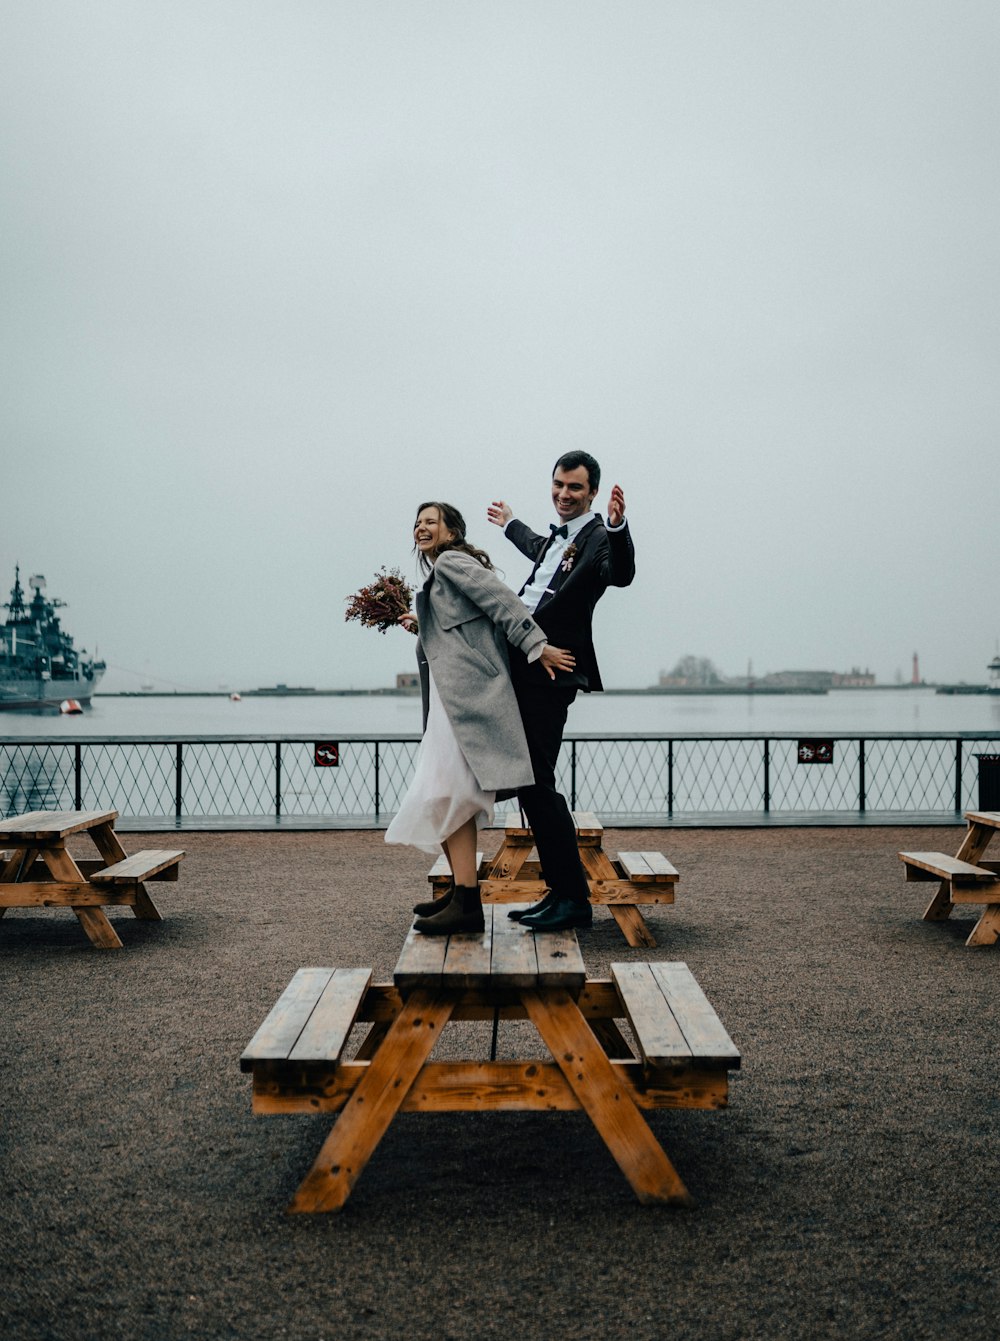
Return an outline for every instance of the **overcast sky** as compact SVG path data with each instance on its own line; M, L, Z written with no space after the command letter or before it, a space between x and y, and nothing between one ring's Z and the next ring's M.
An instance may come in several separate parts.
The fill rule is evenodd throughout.
M552 518L547 481L558 453L583 447L602 462L601 509L613 482L623 485L639 563L634 586L606 594L597 614L598 652L610 686L647 686L686 653L710 657L724 673L868 667L884 682L909 673L914 650L928 680L981 680L997 646L998 312L1000 9L995 0L652 0L648 2L233 0L0 0L0 378L3 464L0 587L38 570L68 605L65 626L112 665L104 687L292 684L381 686L412 666L413 640L344 624L345 598L384 564L414 573L410 534L416 504L434 497L455 502L515 588L528 566L484 515L497 496L539 530Z

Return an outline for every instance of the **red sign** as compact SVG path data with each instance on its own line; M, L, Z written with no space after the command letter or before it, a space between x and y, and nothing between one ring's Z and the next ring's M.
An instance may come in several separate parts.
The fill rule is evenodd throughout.
M321 742L314 745L314 766L319 767L334 767L339 766L339 744L334 742Z
M807 739L798 741L798 752L797 759L800 764L832 764L834 757L834 741L830 739Z

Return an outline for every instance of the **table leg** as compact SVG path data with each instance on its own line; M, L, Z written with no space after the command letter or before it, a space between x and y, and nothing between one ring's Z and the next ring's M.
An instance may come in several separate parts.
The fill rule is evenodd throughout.
M333 1211L342 1208L376 1147L395 1116L454 1009L455 1000L426 990L412 992L396 1017L358 1083L288 1208L289 1212Z
M966 941L966 946L982 946L994 944L1000 936L1000 905L990 905L984 911Z
M101 907L97 906L71 906L92 944L99 948L123 948L121 941ZM83 874L64 847L61 845L43 849L41 855L51 874L58 880L77 882L85 880Z
M945 920L949 918L954 906L951 901L950 892L951 887L949 881L942 881L937 891L924 912L922 920L932 921Z
M655 947L657 943L645 920L636 905L609 903L607 907L631 947Z
M94 843L104 860L109 865L126 859L127 854L113 828L113 821L93 827L90 832ZM161 921L162 917L148 893L144 884L138 883L136 887L136 898L131 910L137 919Z
M640 1201L646 1204L663 1203L693 1205L691 1196L625 1087L620 1084L609 1060L579 1008L566 991L557 989L543 993L526 989L521 996L527 1012L559 1067Z

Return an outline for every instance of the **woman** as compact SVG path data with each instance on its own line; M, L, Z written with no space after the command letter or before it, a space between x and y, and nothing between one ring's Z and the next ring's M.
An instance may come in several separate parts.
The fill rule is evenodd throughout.
M410 844L430 853L443 848L452 871L452 887L442 899L416 905L416 929L429 935L484 930L476 856L478 828L492 821L495 796L534 782L528 748L509 674L508 644L532 661L539 660L553 678L556 670L573 670L574 658L569 652L550 646L525 606L495 574L487 554L468 543L462 513L447 503L430 502L420 505L414 527L414 546L426 579L416 598L416 611L400 617L400 623L419 636L418 657L424 701L425 728L410 789L385 834L385 842Z

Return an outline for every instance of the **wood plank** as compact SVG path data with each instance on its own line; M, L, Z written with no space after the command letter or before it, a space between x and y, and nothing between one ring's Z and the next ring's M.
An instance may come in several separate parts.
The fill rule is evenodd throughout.
M578 839L583 837L603 839L604 826L595 813L587 811L574 811L571 812Z
M489 907L486 915L492 919L492 955L490 969L490 986L509 988L531 987L539 982L539 962L535 936L518 922L508 919L505 907Z
M673 904L675 900L675 883L652 883L636 884L626 879L617 879L613 881L590 881L590 900L593 905L633 904L649 905L654 904Z
M559 932L529 933L534 941L538 962L539 983L546 987L562 987L575 1001L586 983L586 969L576 932L573 928Z
M1000 828L1000 812L996 811L969 811L964 814L970 824L974 824L995 829Z
M93 874L91 878L94 884L111 883L128 883L150 879L163 872L166 878L177 879L177 870L178 864L185 854L183 850L142 850Z
M8 908L23 907L60 907L128 906L134 904L137 896L135 887L123 890L108 890L96 889L85 881L59 881L49 880L0 886L0 907Z
M649 1065L661 1069L676 1065L692 1065L695 1059L692 1048L653 974L653 966L646 962L612 963L611 971L643 1059Z
M556 1062L531 1060L515 1062L426 1061L400 1106L399 1112L540 1111L579 1111L581 1104ZM289 1068L268 1063L256 1063L253 1070L252 1109L256 1115L339 1113L369 1068L369 1063L358 1058L335 1067L311 1067L295 1076L286 1073ZM728 1079L725 1070L674 1072L664 1076L646 1072L638 1060L611 1061L615 1082L626 1090L636 1107L644 1110L721 1109L728 1105Z
M691 1205L692 1198L584 1018L568 994L557 989L543 995L528 990L522 995L529 1016L640 1202L647 1204L662 1203Z
M37 811L0 821L0 836L14 836L24 839L33 839L47 843L94 827L99 824L113 822L118 816L118 811Z
M290 1061L337 1061L350 1035L372 976L371 968L341 969L334 971L288 1056Z
M37 863L38 849L34 847L23 847L10 852L0 871L0 883L8 883L33 877L32 873ZM44 874L48 874L48 868L43 865Z
M625 877L635 883L676 882L679 878L679 873L667 859L660 852L619 852L618 859Z
M530 834L525 838L515 838L508 833L492 861L486 862L488 879L513 879L517 877L533 849L533 839Z
M952 904L991 904L1000 903L1000 883L994 879L990 884L960 885L953 883L950 896Z
M950 915L953 909L951 898L951 885L949 881L944 881L940 883L937 891L924 911L922 920L931 921L939 921L946 920Z
M240 1058L240 1070L250 1071L255 1060L286 1059L298 1038L318 1000L334 973L333 968L307 967L297 971L243 1052Z
M901 852L897 854L907 867L908 877L911 869L918 872L927 872L927 875L917 875L916 879L944 879L959 880L964 882L993 879L993 873L976 866L968 861L939 852Z
M376 1147L395 1116L451 1014L453 1003L443 995L417 989L409 996L348 1101L288 1209L293 1213L337 1210L343 1206Z
M484 909L484 932L467 932L439 938L433 938L447 941L440 979L440 987L454 990L490 985L493 929L492 909ZM438 980L436 974L431 980L425 982L421 985L433 987Z
M406 937L393 973L393 981L403 995L418 987L439 986L444 964L447 938L423 935L411 927Z
M653 977L663 994L667 1005L686 1038L696 1064L739 1069L742 1057L686 963L680 962L656 962L651 965Z

